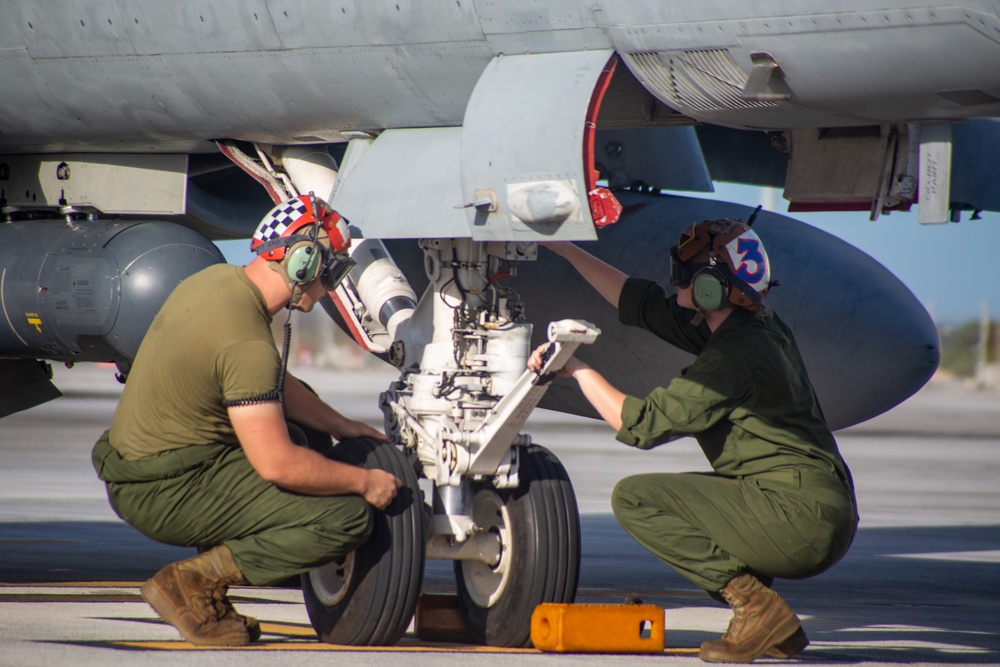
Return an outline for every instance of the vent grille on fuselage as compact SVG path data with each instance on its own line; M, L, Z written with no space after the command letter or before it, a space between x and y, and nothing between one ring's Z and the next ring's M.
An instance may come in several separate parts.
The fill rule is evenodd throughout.
M984 91L976 89L964 89L966 90L942 91L935 92L937 95L949 101L962 106L973 106L987 104L995 104L1000 102L1000 99Z
M680 110L709 111L774 107L778 104L772 101L749 101L740 97L749 76L736 63L726 49L684 51L671 55L652 52L622 55L638 78L656 95L666 103Z

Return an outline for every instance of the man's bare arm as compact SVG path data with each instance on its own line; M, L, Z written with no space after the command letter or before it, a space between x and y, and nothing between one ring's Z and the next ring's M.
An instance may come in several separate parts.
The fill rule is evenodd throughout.
M331 460L312 450L296 445L290 441L281 405L275 401L251 405L228 408L229 418L251 465L263 479L285 489L309 495L325 496L332 495L359 494L378 509L385 509L402 483L393 474L377 469L364 469Z
M289 419L331 435L339 439L364 436L386 441L384 433L364 423L346 417L324 402L293 376L286 374L285 381L285 402Z

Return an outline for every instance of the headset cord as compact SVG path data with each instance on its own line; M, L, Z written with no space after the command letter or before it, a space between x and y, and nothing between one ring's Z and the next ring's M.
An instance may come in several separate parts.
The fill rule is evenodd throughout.
M287 409L285 403L285 399L284 392L291 338L291 322L292 308L289 307L286 321L283 326L284 331L279 375L278 382L278 397L281 404L284 416L287 420Z

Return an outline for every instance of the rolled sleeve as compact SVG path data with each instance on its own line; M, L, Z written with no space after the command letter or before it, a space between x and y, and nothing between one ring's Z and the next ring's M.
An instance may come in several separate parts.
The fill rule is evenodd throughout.
M620 442L633 447L638 447L641 440L632 430L634 426L642 421L642 413L644 412L645 404L643 400L633 396L626 396L621 413L622 425L621 429L617 432L616 437Z
M628 326L641 326L640 313L643 294L649 286L656 284L651 281L638 278L628 278L625 283L619 296L619 302L618 309L620 322Z
M665 341L689 353L698 354L705 346L712 333L706 324L695 325L691 323L695 312L677 305L676 295L667 297L663 288L655 282L643 279L631 278L626 281L619 298L619 319L622 324L643 328Z
M666 387L657 388L644 398L626 396L621 413L622 426L616 437L622 442L641 449L649 449L681 437L699 434L711 428L721 421L728 419L742 398L734 384L736 380L733 375L722 373L715 374L710 381L694 372L688 372L689 377L677 377Z
M281 363L277 350L272 344L262 340L239 341L226 347L218 355L216 372L224 403L228 405L240 404L247 401L256 402L262 399L277 400L277 390Z

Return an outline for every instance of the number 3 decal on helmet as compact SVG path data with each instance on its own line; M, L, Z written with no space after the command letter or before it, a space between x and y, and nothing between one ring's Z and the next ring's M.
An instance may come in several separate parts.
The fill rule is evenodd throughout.
M697 281L706 291L713 282L707 278L724 269L715 279L722 294L720 299L713 289L715 307L698 306L707 310L717 309L726 302L754 312L760 312L764 295L772 284L770 263L762 241L748 224L733 218L700 221L681 232L676 246L671 247L671 285L686 287ZM707 279L698 281L699 274Z
M759 292L764 290L770 281L770 271L769 262L760 240L753 231L748 229L739 236L728 243L726 247L733 267L734 275L745 282Z

